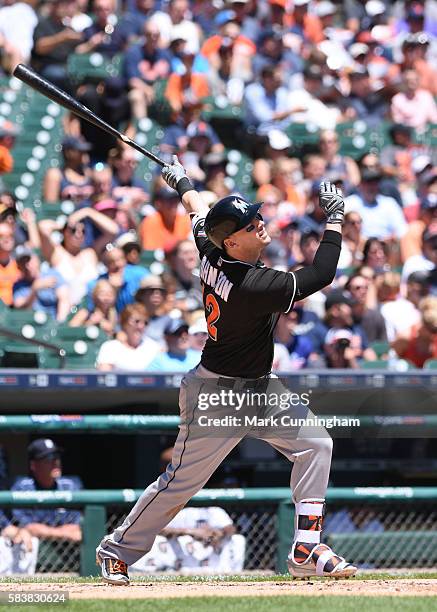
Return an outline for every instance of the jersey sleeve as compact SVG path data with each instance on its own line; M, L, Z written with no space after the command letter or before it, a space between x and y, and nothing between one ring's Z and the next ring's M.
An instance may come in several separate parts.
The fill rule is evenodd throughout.
M253 268L246 277L243 284L249 303L259 314L278 313L287 313L292 309L296 293L296 279L294 273L279 271L269 268Z
M201 254L208 254L217 247L208 239L206 235L204 226L205 222L205 215L194 214L189 216L191 216L192 229L195 242L197 248Z

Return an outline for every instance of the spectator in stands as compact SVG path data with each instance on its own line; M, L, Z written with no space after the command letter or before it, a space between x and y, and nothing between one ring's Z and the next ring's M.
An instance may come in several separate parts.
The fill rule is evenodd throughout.
M91 145L79 138L71 136L64 138L62 144L62 158L63 162L61 167L50 167L45 174L43 188L43 197L45 202L50 203L55 203L66 199L71 200L77 204L82 201L87 199L91 196L93 189L91 184L88 153L91 149Z
M403 90L395 95L392 100L391 107L391 112L393 120L397 123L401 123L413 128L419 132L424 132L428 123L437 123L437 105L431 93L424 89L419 89L419 78L417 73L413 70L406 70L403 75Z
M31 309L44 312L52 319L59 321L64 321L69 313L71 305L69 301L69 292L64 280L57 270L50 268L41 270L41 263L39 257L29 249L25 247L17 247L15 254L15 259L22 277L13 284L13 306L17 309Z
M208 72L208 80L211 96L216 100L224 96L232 105L240 105L243 98L245 84L233 62L234 54L234 42L229 38L223 38L217 53L218 63L212 66Z
M140 260L141 262L141 247L136 231L131 230L124 233L118 237L114 245L115 246L122 249L125 255L128 264L137 265L141 265Z
M430 276L427 272L421 271L413 272L408 276L406 284L406 298L419 310L420 302L430 294L430 287L431 281Z
M98 259L95 251L91 248L84 248L85 234L85 226L83 221L78 222L70 217L61 224L54 220L44 219L38 223L43 258L50 263L51 267L57 270L67 283L69 290L69 300L72 305L79 304L86 294L88 283L98 276ZM62 240L60 244L57 240L53 232L62 232Z
M198 25L192 21L191 17L190 8L188 0L169 0L167 10L158 11L151 16L151 21L158 26L160 32L163 47L168 47L172 39L178 34L183 33L183 38L190 41L190 51L196 53L200 50L201 31Z
M332 130L340 119L341 113L337 105L331 107L327 105L323 99L323 69L317 64L308 63L303 72L303 88L292 87L292 93L290 97L293 103L293 122L313 125L319 128Z
M108 245L103 255L103 261L106 266L107 271L99 276L96 281L91 282L88 288L90 298L96 282L103 279L108 281L115 290L117 294L116 301L116 311L121 314L125 307L133 302L135 294L140 285L142 279L148 275L148 271L143 266L128 264L123 250L112 245Z
M15 67L18 63L28 63L31 53L33 45L33 32L38 22L38 18L35 10L38 5L38 0L22 0L19 2L14 2L9 7L3 2L3 8L0 9L0 35L5 39L2 45L2 50L4 54L3 66L8 72L12 72Z
M369 127L378 127L387 112L388 106L382 92L372 90L369 74L365 68L361 68L350 74L350 95L345 100L343 104L345 118L353 120L358 119L365 121Z
M361 359L370 360L376 359L376 355L373 349L369 348L366 334L361 324L354 322L352 307L353 301L349 292L346 292L340 289L331 290L326 299L325 306L326 313L325 320L328 330L325 340L325 351L327 346L334 345L334 348L340 348L334 343L341 338L334 333L339 330L347 330L351 335L342 335L351 342L347 345L353 350L353 357L357 360ZM332 354L328 349L328 363L331 356L333 360L332 363L335 363L335 359L341 357L351 357L347 352L345 356L337 353ZM337 365L331 365L328 367L341 367ZM346 348L346 344L340 343L344 345L342 348ZM356 367L354 366L345 366L348 367Z
M202 291L199 276L199 266L200 264L198 252L194 244L191 240L184 240L177 243L173 249L167 253L167 262L169 266L169 270L175 282L175 294L176 306L182 309L191 311L203 308Z
M179 197L175 191L166 186L161 186L159 182L155 193L154 204L157 211L144 218L140 226L139 231L142 247L147 250L172 248L176 242L187 238L191 230L189 218L179 210Z
M94 52L98 52L106 57L111 58L118 53L122 52L126 46L127 40L125 31L117 22L117 17L115 13L115 4L114 0L94 0L93 5L93 10L95 17L94 23L83 30L83 42L75 49L76 53L82 54Z
M369 286L369 280L359 274L355 274L350 277L344 288L351 293L351 302L353 319L354 323L359 324L363 329L370 343L377 341L387 341L387 335L385 322L384 318L377 309L371 308L367 305Z
M324 38L321 21L316 15L309 12L308 8L311 0L293 0L293 12L290 21L291 28L290 29L291 33L295 34L304 40L316 44L321 42Z
M103 371L115 370L130 371L144 371L149 370L150 363L158 353L160 349L159 343L144 335L148 320L146 311L143 305L136 303L127 305L120 314L120 320L121 334L119 334L119 338L105 342L101 346L96 361L97 369Z
M353 211L358 212L363 220L362 233L364 237L369 237L373 236L383 240L388 239L395 239L399 240L407 232L407 224L401 209L397 203L393 198L382 195L379 188L382 175L380 169L363 169L361 177L361 182L358 188L358 192L346 198L346 212Z
M16 203L16 199L12 193L6 191L0 194L0 222L6 221L11 226L13 233L16 245L26 245L32 248L40 248L39 235L36 220L36 216L34 210L30 208L26 208L22 209L19 215ZM17 222L17 216L20 222Z
M421 317L419 322L415 324L406 332L399 332L392 344L398 356L411 362L418 368L422 368L425 362L430 359L437 359L437 303L436 298L426 298L420 305Z
M359 335L355 335L348 329L342 328L340 329L330 329L326 336L324 349L328 368L355 369L359 369L359 357L362 353L362 349Z
M200 360L201 352L189 348L190 345L188 332L189 326L181 319L171 319L165 328L164 333L167 346L167 350L158 354L149 365L148 370L156 372L186 372L196 366Z
M195 56L194 52L189 49L187 42L184 49L179 52L179 56L183 63L183 67L179 73L173 72L168 79L164 95L168 102L173 112L175 118L187 101L201 100L210 94L208 81L205 75L194 71L193 67Z
M394 66L393 71L396 75L396 70L403 72L409 69L415 70L419 79L419 88L428 90L433 95L437 95L436 71L432 64L427 58L427 54L429 50L432 39L424 32L407 35L402 44L402 51L403 57L401 62L398 66ZM435 56L435 52L431 55Z
M290 94L287 88L282 85L283 74L278 66L266 66L261 71L261 77L260 82L254 82L248 85L245 90L243 103L244 109L244 121L248 129L255 130L258 135L266 135L273 129L286 130L292 121L291 115L301 109L294 106L290 101Z
M12 227L8 222L0 220L0 299L7 305L12 305L13 301L13 288L14 284L20 277L20 271L13 255L15 247L14 233Z
M339 154L339 139L337 133L333 130L322 130L319 143L321 156L326 160L326 175L328 179L337 184L332 178L342 177L344 182L342 188L345 194L350 193L351 189L360 183L360 175L358 167L355 161L350 157Z
M28 446L29 476L17 478L11 490L15 492L36 491L74 491L82 488L79 477L68 477L62 476L61 449L50 439L36 439ZM67 540L73 542L80 542L82 538L80 523L82 515L76 510L66 510L62 508L46 509L22 508L13 510L13 519L19 527L24 527L33 536L44 539L57 540Z
M115 214L117 210L117 203L110 199L93 196L93 208L83 204L69 216L68 222L72 227L82 223L84 224L85 238L83 246L93 248L99 257L105 246L119 234L119 228L115 219Z
M203 311L199 311L200 313L196 320L191 324L188 330L190 344L190 348L196 351L202 351L204 347L208 337L207 324L204 315Z
M414 304L407 299L401 296L400 289L401 289L400 274L393 272L386 272L376 279L377 295L379 306L379 310L385 321L387 333L387 338L391 342L400 334L406 334L414 326L418 324L420 318L420 314Z
M372 269L376 275L379 275L390 270L390 266L388 260L389 249L387 243L375 237L371 237L366 242L363 249L363 265Z
M279 65L286 76L299 71L302 67L302 60L297 55L284 45L283 35L278 31L274 29L266 29L260 36L257 42L257 52L252 63L253 73L257 78L264 66L272 66Z
M102 279L97 281L91 293L93 305L93 309L82 308L77 311L73 318L69 321L69 325L73 327L84 326L96 326L101 328L109 337L114 337L118 323L118 316L115 307L117 292L108 280Z
M155 0L135 0L132 2L128 3L125 13L122 20L121 25L128 39L134 42L142 36L144 32L144 28L146 24L155 11Z
M359 213L354 211L345 214L343 227L342 246L338 268L341 270L348 267L357 265L362 261L364 244L364 239L361 233L362 223L362 219Z
M4 120L0 125L0 175L12 173L14 166L14 160L11 151L14 147L16 136L18 135L19 131L18 127L8 120ZM0 188L3 183L2 179L0 177Z
M134 137L133 127L130 122L131 118L131 113L129 101L125 91L125 80L121 77L110 76L96 85L84 83L78 90L77 95L78 100L96 114L115 128L124 132L129 136ZM93 145L90 154L92 163L99 163L106 162L109 151L117 145L117 141L112 135L108 134L85 120L71 117L69 128L70 133L80 132L84 139Z
M164 330L171 320L168 312L169 310L167 302L168 291L161 276L151 275L142 279L140 286L135 295L135 301L143 305L146 309L148 320L148 324L145 333L146 336L160 343L164 341Z
M133 117L140 119L148 115L147 110L155 98L154 86L157 81L167 78L170 70L170 56L167 50L160 47L160 34L157 24L149 20L144 22L144 40L143 44L132 45L126 52L124 56L124 75L129 88L129 99L131 104Z
M125 210L135 212L144 204L149 200L148 187L144 180L134 175L138 166L137 154L130 146L119 145L115 148L110 150L108 160L113 172L112 177L112 195Z
M402 280L405 282L411 273L416 272L431 272L437 265L437 221L431 224L424 231L422 235L422 252L408 258L405 262L402 271ZM437 202L435 208L437 212Z
M317 354L310 338L306 335L300 335L297 331L299 314L293 310L287 314L282 314L279 318L275 333L274 357L273 364L273 370L279 372L288 373L298 369L309 367L315 364L321 365Z
M71 85L67 73L67 61L69 56L82 40L82 34L74 30L68 25L75 14L77 7L76 0L54 0L49 6L49 16L41 16L34 32L34 45L32 53L32 63L36 70L43 76L63 89L71 91Z

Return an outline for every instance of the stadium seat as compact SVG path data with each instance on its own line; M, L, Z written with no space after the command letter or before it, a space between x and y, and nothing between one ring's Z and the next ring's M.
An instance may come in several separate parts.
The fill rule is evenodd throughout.
M380 360L366 361L361 362L360 367L363 369L387 369L388 367L388 361L379 359Z
M68 72L71 78L78 84L85 82L92 82L96 83L105 80L109 77L116 77L120 74L122 55L116 55L111 59L106 58L99 53L94 52L89 54L80 54L72 53L69 57L67 67Z
M69 340L74 341L79 340L83 340L89 343L95 343L99 345L109 339L106 333L98 327L94 325L73 327L63 324L57 326L56 333L56 342L60 344L60 340Z
M423 369L428 370L432 370L437 369L437 359L428 359L424 364Z
M95 363L99 347L82 339L77 340L63 340L57 344L66 351L66 355L64 368L73 370L86 369L95 369ZM39 362L41 368L53 368L57 369L59 366L59 358L54 352L44 348L41 352Z
M370 343L370 348L372 348L375 352L379 360L383 355L388 354L388 353L390 349L390 344L387 342L377 341Z

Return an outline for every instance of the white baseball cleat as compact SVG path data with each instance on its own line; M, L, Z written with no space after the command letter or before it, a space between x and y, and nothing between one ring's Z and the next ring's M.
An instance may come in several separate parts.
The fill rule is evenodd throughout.
M128 572L128 565L123 561L106 557L102 559L97 554L96 559L97 564L101 567L101 573L104 581L110 584L120 586L128 586L130 583Z
M295 578L325 577L340 578L348 578L355 575L358 568L352 564L348 563L344 558L334 553L330 547L324 544L318 544L311 552L307 559L302 562L296 562L294 558L294 545L288 557L287 562L289 573ZM330 561L336 561L336 564L328 563ZM317 560L313 558L315 552Z

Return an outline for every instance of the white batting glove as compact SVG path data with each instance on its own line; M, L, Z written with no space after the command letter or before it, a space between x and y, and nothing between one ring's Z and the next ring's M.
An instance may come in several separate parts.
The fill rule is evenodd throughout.
M179 161L177 156L173 154L173 159L172 163L164 166L161 171L161 174L163 178L170 187L176 190L177 189L177 185L182 178L188 178L185 169Z
M320 206L326 215L328 223L337 223L342 224L344 219L344 208L345 206L342 191L328 181L324 182L321 182L319 189L319 202Z

